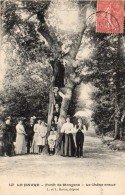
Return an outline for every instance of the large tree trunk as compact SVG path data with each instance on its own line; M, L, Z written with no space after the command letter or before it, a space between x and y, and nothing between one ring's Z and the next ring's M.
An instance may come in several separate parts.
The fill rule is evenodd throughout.
M76 83L79 82L77 73L75 73L75 71L77 67L77 63L75 62L78 51L81 44L82 39L84 32L86 28L86 19L84 19L80 32L75 35L73 40L72 41L73 43L70 48L69 52L64 56L66 57L62 57L62 50L60 42L59 42L57 37L55 34L54 30L47 25L44 14L41 12L37 12L37 16L40 22L40 25L38 29L39 33L46 39L50 48L51 53L53 57L52 61L50 61L53 71L54 81L52 86L50 90L50 95L48 117L48 132L51 128L51 125L54 114L54 110L55 104L54 106L55 98L55 94L53 94L53 88L57 86L60 92L63 89L61 88L65 89L65 90L61 104L61 105L58 122L58 130L57 147L59 150L61 141L60 130L67 116L68 111L70 102L72 97L72 93ZM84 18L86 18L86 12L88 7L85 4L84 11ZM64 67L64 63L63 65L62 61L64 58L67 62L67 64L65 68ZM65 86L63 86L63 81L66 80ZM62 87L61 85L62 82Z
M66 118L68 113L69 105L71 101L73 90L75 86L75 85L73 82L70 86L69 88L69 86L65 87L66 91L66 93L63 99L61 107L59 120L58 123L58 131L56 145L56 154L59 153L61 146L62 134L60 132L62 126L65 121Z
M119 93L120 85L120 80L119 82L120 77L119 66L120 66L119 59L120 61L122 51L121 50L122 41L121 39L121 35L119 35L118 38L117 52L118 64L115 68L115 74L116 72L115 79L115 91L116 95L115 100L116 98L115 102L116 101L115 105L116 103L115 108L115 132L114 139L119 139L120 137L120 124L119 126L120 122L119 120L120 108L119 110L120 104L120 100L121 98Z
M58 87L59 91L62 94L60 95L62 98L60 110L58 122L58 126L56 146L56 153L58 153L60 149L61 141L61 135L60 131L63 124L64 123L68 113L69 105L71 101L73 90L75 86L75 76L73 76L74 70L74 68L72 67L70 67L70 70L68 74L68 78L66 72L67 71L65 68L65 74L59 70L63 70L62 64L61 66L60 63L62 62L59 62L55 61L55 62L51 64L53 68L53 81L50 90L49 106L48 115L48 135L51 128L52 121L54 117L54 112L56 101L53 90L54 88ZM66 80L65 85L64 87L64 80ZM69 71L69 68L68 69Z
M48 115L47 127L47 131L50 131L52 118L53 116L54 102L53 89L53 83L50 87L49 98L49 102Z

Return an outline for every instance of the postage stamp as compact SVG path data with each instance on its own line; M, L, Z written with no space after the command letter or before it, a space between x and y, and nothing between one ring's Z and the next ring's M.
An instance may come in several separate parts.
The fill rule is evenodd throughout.
M114 0L97 0L97 4L96 27L96 32L103 33L114 33L116 34L123 33L124 17L124 0L118 0L120 1Z

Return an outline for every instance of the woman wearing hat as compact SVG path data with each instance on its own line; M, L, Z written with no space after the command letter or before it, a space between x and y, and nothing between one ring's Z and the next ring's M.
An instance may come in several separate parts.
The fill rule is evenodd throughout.
M26 143L25 138L26 134L25 129L23 123L23 119L19 119L18 124L16 126L16 147L15 151L16 149L16 154L25 154L26 152Z
M3 136L4 148L4 156L11 156L12 155L13 143L13 134L14 134L11 123L11 117L7 117L5 123Z
M41 126L41 121L42 120L38 119L36 124L34 126L34 130L33 128L34 133L32 145L31 149L31 153L38 154L39 152L39 148L38 144L39 140L39 134Z
M61 155L64 156L70 156L70 157L75 155L75 145L73 137L74 130L74 126L73 125L70 121L70 118L68 117L67 116L66 123L64 123L61 129L61 133L63 134L62 137L61 151Z
M39 148L39 154L43 152L42 151L45 145L46 141L47 128L44 121L42 120L40 125L39 128L38 137L37 144Z
M45 145L46 141L47 128L44 121L41 121L41 119L38 119L37 124L34 125L34 135L32 145L31 152L37 154L41 153Z

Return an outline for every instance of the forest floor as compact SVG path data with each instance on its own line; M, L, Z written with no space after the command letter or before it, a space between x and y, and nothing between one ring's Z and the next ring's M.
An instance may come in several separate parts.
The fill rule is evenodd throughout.
M4 188L10 185L10 182L17 186L17 184L26 182L31 183L35 182L40 181L45 189L43 190L52 190L46 187L44 183L56 183L55 186L58 182L73 183L80 183L81 187L81 191L83 187L87 188L86 184L88 183L90 185L89 190L93 187L92 183L112 184L113 183L118 185L118 186L122 185L122 182L125 182L124 180L120 181L119 178L125 175L125 151L114 151L108 148L108 146L102 143L101 139L96 137L94 133L88 133L88 131L85 135L84 152L84 158L67 157L43 155L28 155L8 157L0 157L0 179L1 177L4 183L5 180ZM96 195L99 193L104 194L104 189L107 190L100 187L96 193ZM114 186L107 189L109 190L116 190ZM120 195L123 193L118 190L118 195ZM23 191L20 187L21 190L19 194L23 194ZM15 189L12 186L11 189ZM54 190L59 190L58 188ZM29 193L24 193L26 195ZM25 189L26 191L26 186Z

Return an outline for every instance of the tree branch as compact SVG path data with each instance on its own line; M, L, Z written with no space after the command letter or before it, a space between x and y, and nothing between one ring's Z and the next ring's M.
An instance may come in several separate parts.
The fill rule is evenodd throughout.
M30 15L29 15L27 19L26 18L26 22L32 17L37 14L34 13Z
M74 37L73 43L69 51L65 56L66 60L67 58L71 58L75 60L76 57L80 47L83 35L85 31L87 26L86 21L86 16L87 10L89 5L87 5L89 4L85 5L83 9L83 14L85 14L81 16L84 18L83 25L81 31L75 36L77 37Z
M49 45L52 52L56 51L56 53L59 53L61 50L61 46L57 38L57 37L54 32L52 28L47 25L44 14L42 12L38 12L37 15L38 20L40 21L40 25L38 29L38 32L45 38Z
M72 45L68 54L67 57L69 56L71 58L75 60L76 57L80 47L83 35L86 28L86 24L83 28L82 32L79 33L76 38L75 42L76 43Z

